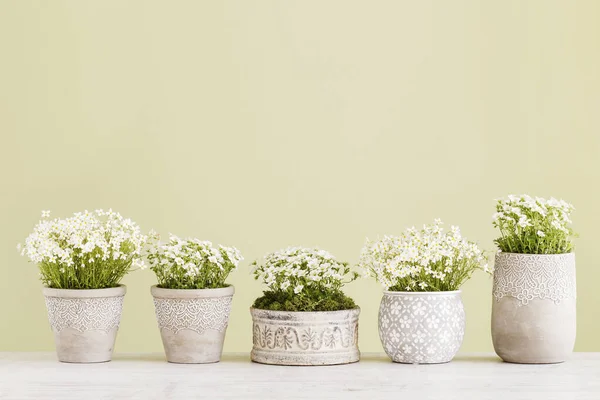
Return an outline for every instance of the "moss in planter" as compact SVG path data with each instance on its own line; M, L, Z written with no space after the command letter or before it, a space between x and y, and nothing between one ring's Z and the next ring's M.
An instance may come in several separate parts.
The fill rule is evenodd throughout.
M333 311L353 309L358 308L354 300L347 296L340 290L335 291L321 292L303 292L297 295L286 291L270 291L264 292L262 297L260 297L254 302L253 307L259 309L278 311L305 312L324 311Z

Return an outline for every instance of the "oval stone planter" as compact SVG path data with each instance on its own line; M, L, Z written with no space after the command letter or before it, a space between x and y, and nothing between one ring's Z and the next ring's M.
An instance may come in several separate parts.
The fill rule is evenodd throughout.
M576 294L575 253L548 255L497 253L495 262L492 315L492 340L496 352L505 362L522 363L557 363L565 361L573 351L576 335Z
M114 288L79 290L44 288L43 293L45 297L49 320L54 336L58 360L62 362L79 363L94 363L111 361L115 341L121 317L124 297L126 290L124 284Z
M252 361L265 364L286 365L303 365L307 366L345 364L359 361L360 354L358 347L358 319L360 312L359 308L348 310L325 312L296 312L274 311L250 308L253 321L253 348L251 354Z
M196 364L201 363L212 363L220 361L231 309L232 299L235 290L233 286L215 289L168 289L160 288L155 285L151 287L151 292L154 298L155 310L167 361L174 363Z
M425 364L445 363L451 361L458 351L463 341L465 326L465 316L463 304L460 295L461 291L439 292L399 292L385 291L381 303L379 313L379 334L386 354L395 362Z

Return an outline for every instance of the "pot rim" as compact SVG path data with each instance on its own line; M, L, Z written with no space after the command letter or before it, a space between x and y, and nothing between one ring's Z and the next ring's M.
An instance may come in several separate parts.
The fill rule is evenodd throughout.
M221 288L193 289L175 289L161 288L156 285L152 285L150 289L152 296L156 298L188 299L195 298L204 298L227 297L233 296L235 292L235 289L233 285L229 285L225 287Z
M357 306L356 308L340 310L330 311L293 311L273 310L263 309L251 307L249 308L251 313L252 314L256 312L264 312L282 314L291 314L295 316L306 315L323 315L321 316L327 315L336 314L335 315L347 312L356 311L360 312L361 308Z
M410 295L414 296L423 295L446 296L457 295L462 293L461 289L453 291L385 291L384 289L383 293L384 295L395 296L399 296Z
M119 284L118 286L109 288L93 289L66 289L43 287L43 292L44 296L48 297L71 298L96 298L117 297L121 297L126 294L127 288L124 284Z
M526 253L522 253L504 252L500 251L496 253L496 256L501 255L514 255L526 257L533 256L540 257L551 257L562 256L575 255L574 251L566 253L546 254Z

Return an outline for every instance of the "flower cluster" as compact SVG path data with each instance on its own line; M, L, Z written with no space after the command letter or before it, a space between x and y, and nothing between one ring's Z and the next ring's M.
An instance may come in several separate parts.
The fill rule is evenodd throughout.
M42 219L35 227L33 232L26 238L24 246L18 245L18 250L39 266L42 281L46 286L54 288L81 289L103 288L116 286L121 279L133 267L142 267L144 263L141 254L148 237L141 233L139 226L132 221L111 210L97 210L93 212L76 212L72 218L47 220L50 215L49 211L42 211Z
M160 287L172 289L202 289L227 287L225 281L232 270L236 269L243 258L237 248L221 246L215 249L210 241L204 241L194 238L183 239L171 234L168 243L164 244L157 242L151 246L147 257L152 270L156 274Z
M572 222L570 216L574 209L572 205L564 201L553 198L547 199L525 195L518 196L510 195L506 198L497 200L496 212L493 216L493 226L500 229L501 237L494 241L502 252L534 254L555 254L571 252L573 248L571 240L573 233L569 226Z
M314 290L323 292L341 289L344 284L356 279L356 274L351 272L348 263L336 261L334 257L328 252L323 250L297 247L290 247L283 250L269 254L264 257L264 265L259 265L256 261L253 263L255 280L262 279L271 291L285 291L297 294L310 290Z
M362 252L359 266L365 271L366 275L374 277L386 290L397 291L450 291L457 290L471 276L472 272L478 269L488 270L484 253L476 244L463 238L458 227L452 226L450 231L444 231L441 220L437 219L433 225L424 225L422 230L411 228L400 236L386 236L375 242L368 241Z

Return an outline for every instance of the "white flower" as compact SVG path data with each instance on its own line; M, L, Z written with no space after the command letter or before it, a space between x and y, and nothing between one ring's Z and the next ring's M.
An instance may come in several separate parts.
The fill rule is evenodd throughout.
M160 277L169 276L172 281L177 279L182 286L195 282L192 286L210 283L212 285L218 284L225 285L224 280L231 270L235 270L243 258L236 248L219 245L216 249L210 241L202 241L196 238L189 238L183 239L169 233L169 242L164 244L157 242L149 249L147 257L152 265L151 269ZM158 238L157 234L153 232L153 238Z
M127 262L135 263L142 258L141 251L147 241L147 236L142 234L139 227L130 220L126 220L119 214L112 211L92 213L87 211L76 213L71 217L64 219L43 219L34 227L34 231L26 238L25 243L21 250L21 254L26 256L34 263L39 264L43 263L56 264L60 273L69 273L74 268L84 267L96 262L121 259ZM42 213L42 218L49 218L51 212L45 209ZM45 280L45 284L52 283ZM44 277L50 280L55 278Z
M546 199L539 197L533 197L525 194L518 196L511 195L504 199L497 200L496 211L493 217L493 225L501 230L501 237L497 241L501 250L515 252L527 252L534 251L548 254L567 252L572 250L570 239L571 232L568 226L571 222L569 217L574 208L571 204L554 198ZM545 237L549 237L553 240L540 240Z
M315 248L288 247L279 251L265 255L263 264L256 263L253 272L256 279L261 279L272 290L285 290L292 285L296 294L305 288L312 288L322 291L333 289L338 289L345 283L343 279L352 280L354 276L348 276L349 270L344 263L339 262L328 252Z
M523 228L530 226L531 224L526 216L521 216L517 224L519 226Z
M445 231L440 220L436 220L433 225L426 225L419 231L413 228L408 229L400 236L385 236L380 240L373 242L368 240L362 251L359 266L371 276L376 278L386 290L424 291L429 288L438 286L439 282L460 286L460 282L447 282L455 276L458 269L466 268L470 270L479 268L486 258L483 252L473 243L468 241L461 236L460 229L456 226L452 226L449 232ZM471 274L461 274L466 277Z

